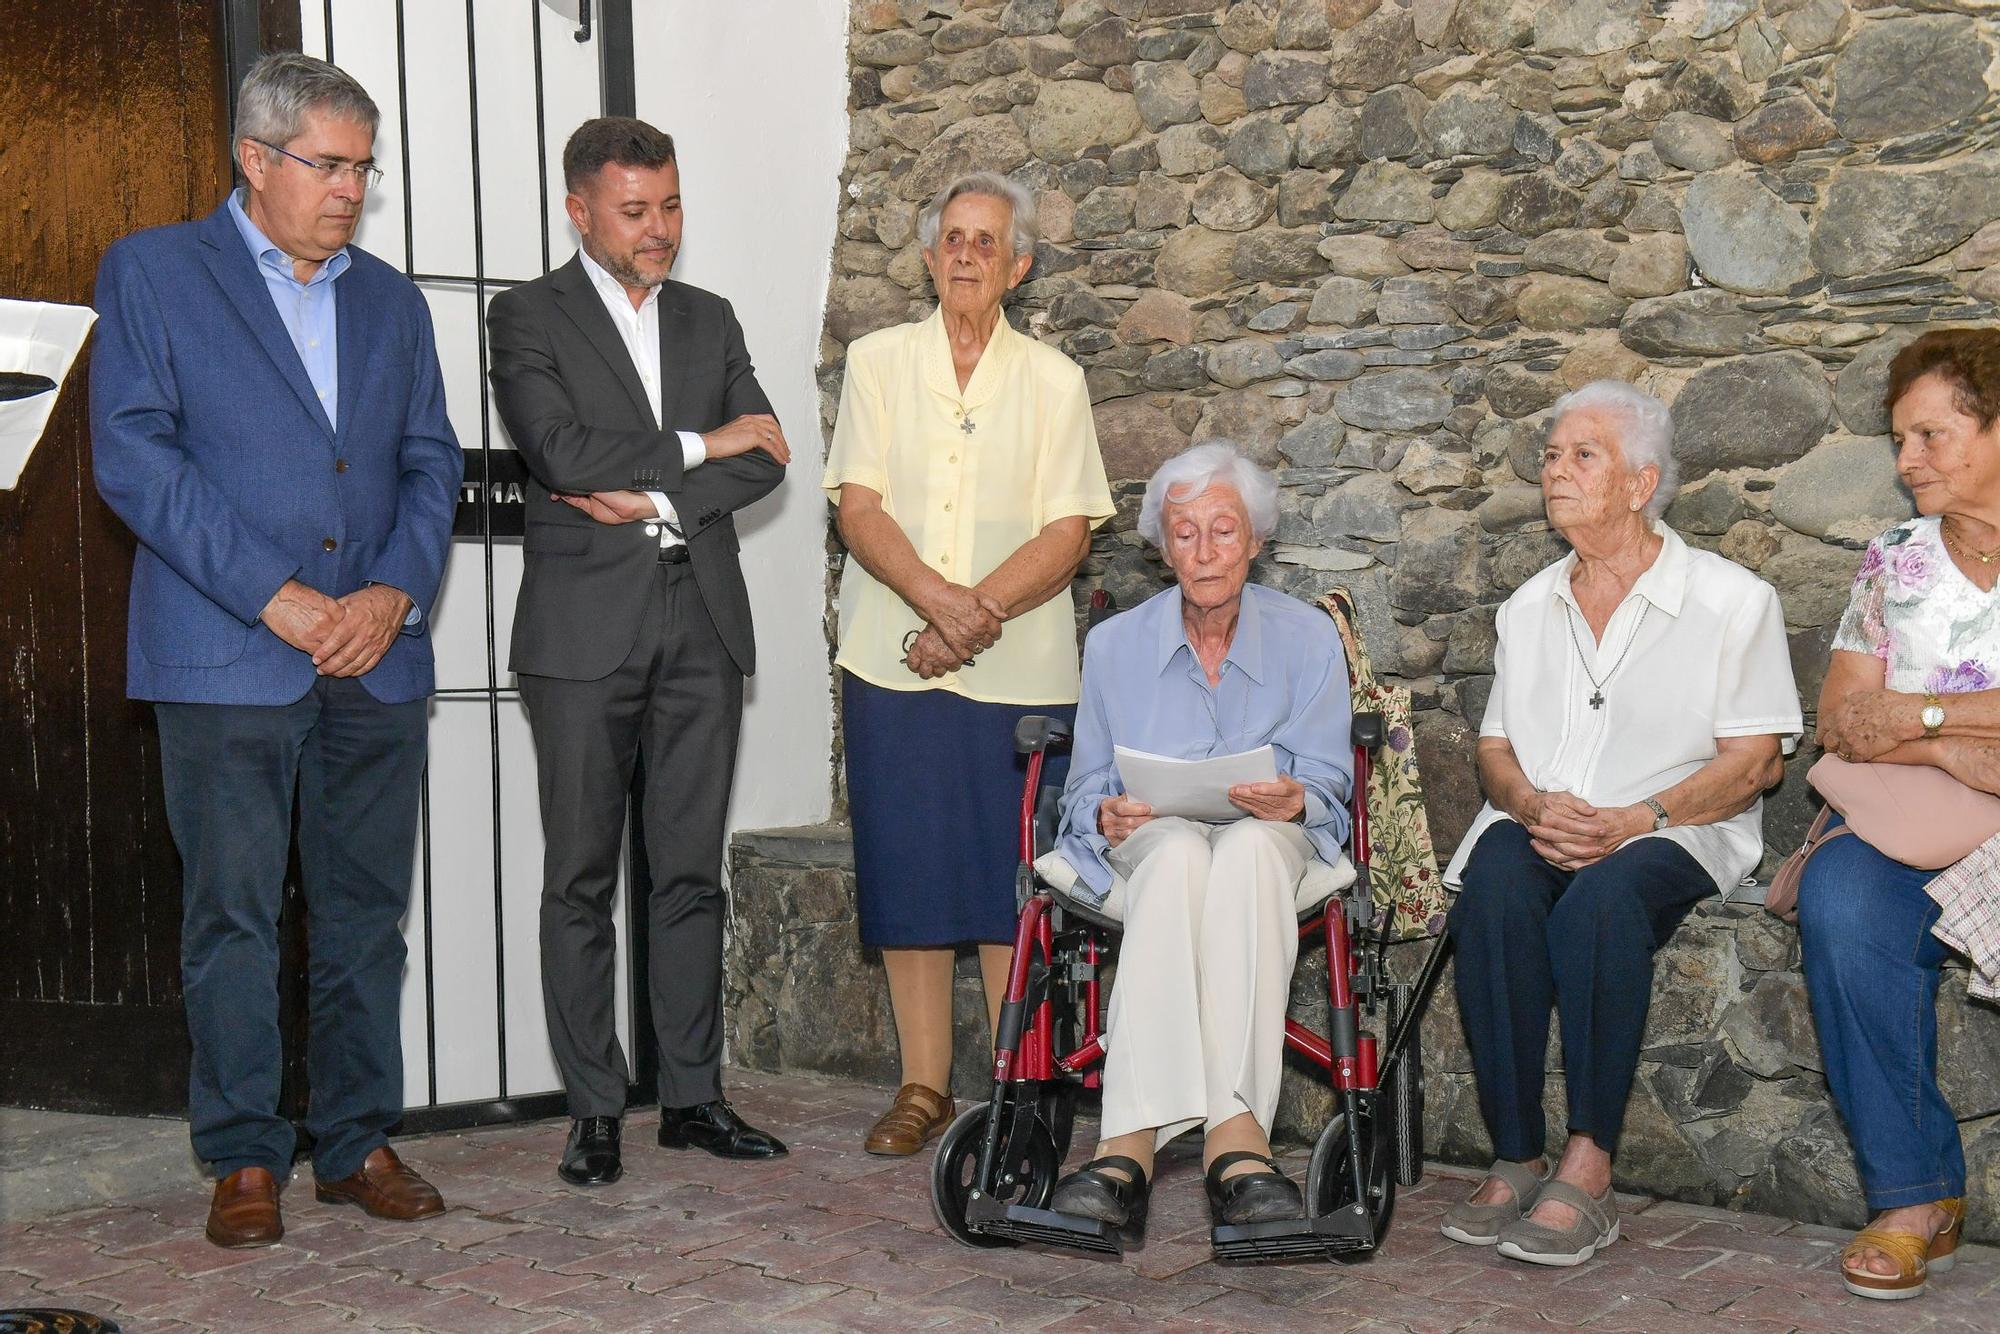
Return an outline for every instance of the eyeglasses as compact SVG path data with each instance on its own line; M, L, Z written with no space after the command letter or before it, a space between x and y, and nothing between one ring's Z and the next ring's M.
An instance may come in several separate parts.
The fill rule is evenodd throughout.
M380 186L384 176L383 170L371 163L354 164L333 160L313 160L291 152L275 144L259 139L252 139L255 143L311 168L323 184L332 185L344 175L351 176L357 185L365 189Z

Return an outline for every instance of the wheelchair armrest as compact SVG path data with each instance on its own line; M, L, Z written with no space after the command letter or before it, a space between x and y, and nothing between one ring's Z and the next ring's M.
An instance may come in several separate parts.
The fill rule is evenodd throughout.
M1070 725L1060 719L1043 715L1031 715L1021 719L1015 727L1013 745L1018 754L1029 754L1068 747L1072 734Z
M1385 742L1384 716L1376 712L1356 713L1352 718L1351 741L1355 746L1371 750L1378 748Z

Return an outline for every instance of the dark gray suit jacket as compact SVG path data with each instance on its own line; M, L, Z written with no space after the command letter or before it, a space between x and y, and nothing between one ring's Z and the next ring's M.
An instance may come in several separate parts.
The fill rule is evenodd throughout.
M782 479L783 467L760 450L684 470L677 430L709 432L746 413L771 413L729 302L700 289L669 280L659 295L663 427L656 427L643 385L611 319L577 258L566 266L495 296L488 309L492 382L500 414L531 475L524 545L525 569L514 624L509 667L515 672L577 680L599 680L622 664L636 640L646 597L656 571L659 543L639 524L605 525L548 498L551 490L572 493L633 488L666 492L679 515L699 591L731 657L746 676L755 669L752 619L740 568L733 512L769 493Z

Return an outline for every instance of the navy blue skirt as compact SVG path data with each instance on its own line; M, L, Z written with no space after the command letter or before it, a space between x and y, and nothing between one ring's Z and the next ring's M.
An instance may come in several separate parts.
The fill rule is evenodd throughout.
M1011 943L1016 930L1015 873L1019 863L1018 820L1027 759L1013 752L1012 734L1020 718L1040 714L1074 722L1074 705L1009 705L970 700L946 690L896 691L876 686L842 671L844 749L858 886L858 913L862 943L883 948L926 948L971 943ZM1050 757L1043 783L1060 785L1067 773L1067 755Z

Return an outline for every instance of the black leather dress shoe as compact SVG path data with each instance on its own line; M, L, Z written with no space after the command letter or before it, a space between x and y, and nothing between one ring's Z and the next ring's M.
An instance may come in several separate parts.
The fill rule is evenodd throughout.
M658 1136L659 1146L669 1148L699 1148L723 1158L753 1159L772 1158L787 1155L788 1149L775 1136L751 1126L738 1116L727 1101L719 1100L683 1108L663 1108Z
M1264 1155L1243 1151L1221 1154L1210 1167L1204 1180L1213 1222L1217 1225L1239 1225L1305 1217L1304 1201L1299 1188L1283 1175L1276 1161ZM1252 1160L1266 1163L1270 1171L1244 1173L1224 1178L1220 1173L1239 1162Z
M1123 1232L1127 1245L1136 1245L1143 1239L1149 1206L1150 1183L1142 1167L1130 1157L1116 1155L1096 1158L1057 1182L1048 1207L1053 1211L1102 1221ZM1123 1176L1113 1175L1107 1168L1122 1172Z
M582 1186L604 1185L617 1181L622 1175L619 1119L615 1117L574 1118L558 1171L559 1177L572 1184Z

